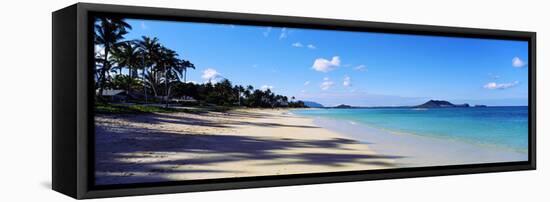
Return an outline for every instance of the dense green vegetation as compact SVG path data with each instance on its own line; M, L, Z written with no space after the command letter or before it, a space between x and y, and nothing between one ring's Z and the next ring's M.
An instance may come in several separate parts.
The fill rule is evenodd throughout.
M199 114L211 111L220 112L225 112L233 108L230 107L216 106L191 107L185 108L168 108L159 106L149 105L127 104L122 104L101 102L97 102L95 105L95 113L104 114L124 114L147 113L163 113L182 112Z
M187 82L187 70L195 69L195 65L190 61L184 59L175 51L161 44L158 38L154 37L143 36L139 39L129 40L123 38L132 28L123 18L106 17L96 18L95 27L95 77L96 99L99 104L96 105L96 110L109 113L158 112L162 111L158 107L135 105L120 105L106 104L112 100L105 99L104 91L110 89L125 90L128 100L137 103L144 103L148 104L161 103L167 108L170 103L180 103L173 100L185 100L185 103L200 106L206 106L231 107L240 106L266 108L283 107L306 107L302 101L295 101L293 96L289 101L289 97L273 93L270 89L260 90L250 85L246 86L234 85L227 78L215 83L209 81L202 84L191 83Z

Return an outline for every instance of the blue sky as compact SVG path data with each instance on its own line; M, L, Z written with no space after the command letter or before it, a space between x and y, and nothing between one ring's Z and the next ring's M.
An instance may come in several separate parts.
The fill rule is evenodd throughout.
M527 105L528 89L528 42L496 40L372 33L252 26L176 22L141 20L127 20L133 28L125 38L135 39L145 36L156 37L166 46L177 51L181 57L194 63L197 69L188 71L188 81L200 83L221 78L227 78L235 84L252 85L256 88L270 88L276 93L295 97L302 100L315 101L327 106L346 104L358 106L392 106L420 104L430 99L442 99L458 103L497 105Z

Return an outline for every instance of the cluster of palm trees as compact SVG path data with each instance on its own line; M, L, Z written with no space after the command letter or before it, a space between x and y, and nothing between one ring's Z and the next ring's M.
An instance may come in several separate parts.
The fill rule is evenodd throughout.
M203 84L187 83L186 78L188 69L195 69L194 64L187 60L180 58L176 51L168 48L160 43L157 37L152 38L144 36L136 40L126 40L124 36L133 28L121 18L111 17L97 18L95 25L95 69L97 96L100 102L105 89L123 89L132 94L139 94L147 104L148 95L154 94L153 100L163 100L167 107L171 97L191 97L202 103L226 106L271 107L305 107L303 102L299 101L294 102L294 97L289 101L288 97L275 94L269 89L255 89L251 86L244 87L239 85L233 86L229 80L225 79L215 83L209 82ZM179 79L183 77L183 82Z
M282 95L276 94L269 89L254 89L254 87L250 85L245 87L241 85L233 85L228 79L224 79L215 83L209 82L201 84L191 83L178 83L174 85L174 96L190 96L202 102L223 106L243 106L257 108L291 107L305 107L304 102L295 100L295 96L290 98Z
M170 96L171 87L183 77L185 83L187 69L195 69L194 64L187 60L181 59L175 51L166 47L159 42L158 38L152 38L145 36L138 40L125 40L124 37L132 27L121 18L111 17L97 18L95 25L95 38L96 50L95 54L96 68L96 87L98 91L98 95L102 95L105 89L112 88L125 89L130 92L141 86L145 99L147 99L147 92L151 90L155 98L161 97L167 101ZM123 70L127 70L128 74L123 74Z

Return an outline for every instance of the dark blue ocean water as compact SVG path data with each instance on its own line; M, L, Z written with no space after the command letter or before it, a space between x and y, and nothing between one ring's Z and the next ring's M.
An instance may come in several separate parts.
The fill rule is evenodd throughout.
M520 152L527 152L528 148L528 107L471 107L469 108L433 108L427 109L405 108L372 108L350 109L317 109L293 110L292 112L298 115L317 117L341 120L346 120L354 124L358 124L398 133L403 133L455 140L460 141L488 146L500 147L514 150Z

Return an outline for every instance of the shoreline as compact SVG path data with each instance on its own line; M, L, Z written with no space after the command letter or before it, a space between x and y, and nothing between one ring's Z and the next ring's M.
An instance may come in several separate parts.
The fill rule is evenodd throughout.
M527 154L492 149L461 142L410 134L398 134L356 123L352 125L350 121L299 115L288 109L238 109L227 112L190 113L186 112L138 114L100 114L95 117L96 127L96 185L191 180L313 173L434 166L523 161L527 160Z
M339 120L322 117L309 117L313 118L316 125L321 125L325 128L346 135L346 136L367 144L377 153L403 156L405 157L394 160L401 167L416 167L469 164L492 163L506 162L527 161L528 154L494 146L482 145L464 142L456 140L424 136L412 134L398 133L376 128L363 124L347 120ZM414 148L409 146L414 144Z
M368 145L347 137L340 133L316 125L313 119L294 115L286 109L239 109L228 112L212 112L196 114L182 112L122 115L99 115L95 116L96 128L96 184L113 184L206 179L276 175L382 169L399 167L395 160L403 157L395 155L386 155L376 152Z

